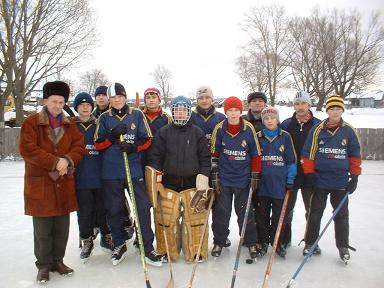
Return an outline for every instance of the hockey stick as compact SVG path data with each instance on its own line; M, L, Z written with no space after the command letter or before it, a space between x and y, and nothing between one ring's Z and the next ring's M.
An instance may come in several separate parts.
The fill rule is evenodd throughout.
M248 217L250 206L251 205L253 192L252 185L250 185L250 189L248 197L247 204L243 221L241 232L240 240L238 245L236 258L234 267L231 285L231 288L233 288L236 280L236 275L239 263L240 255L241 248L243 244L246 227L246 224L248 220Z
M212 188L208 188L211 190L211 195L209 204L208 208L208 212L205 220L203 228L203 232L200 238L197 254L195 258L189 284L188 287L191 288L193 283L194 278L199 258L200 258L201 252L202 247L205 236L206 228L208 224L210 212L213 204L214 199L213 190Z
M160 196L160 192L158 192L158 196L157 197L160 209L160 212L163 230L163 236L165 241L166 251L168 259L170 274L170 279L166 287L168 288L172 288L174 287L174 283L172 265L171 260L168 243L166 231L166 226L165 226L163 209L161 200Z
M312 255L318 243L328 227L333 220L336 216L339 211L348 198L349 192L343 197L343 198L337 207L334 211L331 217L324 228L323 229L314 243L306 256L305 256L300 265L294 274L286 287L287 288L291 288L296 278L304 265L307 261Z
M271 254L269 260L265 274L264 280L262 288L267 288L268 286L269 276L271 272L273 262L280 236L281 231L282 229L285 216L290 196L291 190L288 190L284 198L283 206L282 207L282 211L281 209L279 220L274 239L274 241Z
M139 242L140 253L141 255L141 260L144 272L145 279L147 288L151 288L151 287L148 276L148 271L147 266L145 260L145 256L143 243L140 225L138 214L135 197L132 182L129 165L127 152L123 152L123 156L124 160L126 176L128 185L128 190L129 194L132 204L132 208L135 220L134 222L136 229ZM120 136L120 140L123 141L123 136Z

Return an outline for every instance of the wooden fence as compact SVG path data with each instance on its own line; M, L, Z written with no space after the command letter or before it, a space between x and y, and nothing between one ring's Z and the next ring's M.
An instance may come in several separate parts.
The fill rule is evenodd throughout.
M369 128L357 128L357 133L359 137L362 149L362 155L363 159L372 160L384 160L384 128L371 129ZM18 147L20 128L4 128L4 139L0 143L0 149L3 149L2 157L12 157L19 158L20 156L18 151ZM4 143L3 147L1 147L1 143Z

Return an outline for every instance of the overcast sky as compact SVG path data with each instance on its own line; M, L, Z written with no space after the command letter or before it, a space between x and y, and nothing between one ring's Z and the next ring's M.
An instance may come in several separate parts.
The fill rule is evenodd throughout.
M132 1L120 0L91 0L90 2L96 16L99 39L92 58L81 66L85 71L94 68L101 69L108 77L110 81L121 82L126 88L129 97L134 97L136 91L142 95L145 89L154 85L153 78L150 74L158 64L165 65L172 73L171 87L174 95L182 95L191 96L200 85L207 85L212 88L214 97L227 97L233 95L241 97L245 97L248 91L244 90L235 71L235 60L241 53L240 46L247 42L247 37L240 27L245 15L252 6L275 3L284 5L289 15L307 15L316 4L322 9L337 7L355 8L366 13L372 9L384 9L384 1L378 0L344 0L300 1L296 0L274 1L268 1L260 0L256 1L196 0L191 1L173 0Z

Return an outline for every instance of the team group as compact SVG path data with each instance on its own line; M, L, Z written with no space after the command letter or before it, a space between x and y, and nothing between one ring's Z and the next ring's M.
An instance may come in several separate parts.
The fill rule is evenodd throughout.
M249 111L243 116L243 102L233 95L224 101L224 115L214 108L212 90L206 86L199 87L196 92L197 106L193 111L191 100L183 96L173 98L170 106L171 116L162 110L160 92L155 88L149 88L144 93L145 108L141 110L128 106L125 87L119 83L98 87L95 92L96 109L91 95L83 92L76 95L73 104L78 116L66 117L63 110L70 94L69 86L61 81L47 82L43 89L44 107L40 112L30 116L23 123L20 136L20 153L25 161L25 214L33 216L34 238L34 251L38 270L37 283L49 282L49 272L56 271L65 276L74 271L63 263L69 232L69 212L77 211L81 247L80 258L87 262L94 248L95 230L100 231L100 244L103 250L110 252L113 265L119 264L127 254L127 241L136 233L135 246L141 250L143 259L147 264L158 266L169 261L178 261L181 251L186 262L203 261L208 259L208 227L206 223L211 209L213 240L212 256L219 257L223 248L232 245L228 237L233 204L240 234L244 223L243 245L247 247L251 258L263 257L274 240L285 197L290 190L288 204L276 251L283 258L291 242L291 226L298 190L301 190L307 221L303 254L307 255L319 235L321 219L329 196L334 210L346 195L355 191L361 170L360 146L355 130L341 118L344 108L344 100L336 95L328 98L325 105L328 118L322 121L314 117L310 109L312 103L309 94L304 91L297 92L293 101L294 111L292 117L280 122L278 109L267 106L267 96L261 92L253 92L247 96ZM346 201L334 219L336 244L341 258L349 258L349 228L348 201ZM321 249L317 244L312 250L314 254L321 254ZM155 234L152 229L151 207L153 211ZM247 204L251 192L252 201L251 210ZM156 237L156 250L153 244Z

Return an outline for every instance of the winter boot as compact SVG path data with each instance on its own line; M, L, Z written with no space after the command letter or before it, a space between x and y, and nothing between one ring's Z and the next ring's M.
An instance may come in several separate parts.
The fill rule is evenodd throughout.
M82 249L80 254L80 258L84 260L83 261L84 263L88 261L92 253L94 246L93 240L93 236L88 237L90 238L84 239L82 241Z
M115 247L112 253L111 258L112 263L115 267L117 265L126 257L127 249L127 248L125 241L122 245Z
M307 244L305 244L305 246L303 250L303 256L306 256L309 252L312 246L313 245ZM321 250L319 246L317 244L313 252L313 255L319 255L321 254Z
M221 255L222 249L223 247L217 244L214 244L214 245L211 251L211 255L214 257L219 257Z
M230 247L231 245L231 241L227 238L224 245L222 246L225 247Z
M36 278L36 282L39 284L43 284L49 281L49 269L45 267L38 269L38 273Z
M161 267L163 262L163 258L164 256L158 253L154 250L151 251L145 254L145 260L147 264L158 267Z
M94 227L93 230L93 239L96 239L100 231L99 227Z
M101 235L100 242L100 246L103 251L108 253L112 253L114 249L114 247L111 234L107 234L105 235Z
M339 255L341 259L342 260L343 260L346 264L349 259L350 259L350 255L349 250L347 247L343 247L339 248Z

